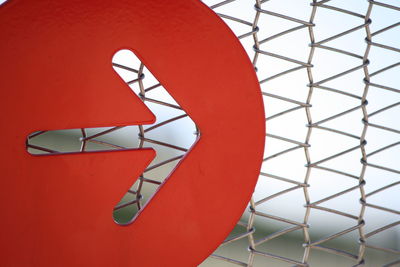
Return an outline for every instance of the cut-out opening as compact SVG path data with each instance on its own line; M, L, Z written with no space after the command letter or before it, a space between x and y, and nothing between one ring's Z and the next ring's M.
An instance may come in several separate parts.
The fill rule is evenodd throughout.
M95 128L88 128L50 131L40 131L30 134L27 138L26 147L28 152L33 155L58 153L83 152L125 149L152 147L156 151L157 156L140 177L132 177L132 181L136 181L127 192L115 206L113 212L113 219L117 224L124 225L131 223L139 212L146 204L158 188L171 173L199 137L200 133L193 121L137 57L131 50L120 50L114 56L111 64L115 71L149 108L156 117L156 122L151 125L142 125Z

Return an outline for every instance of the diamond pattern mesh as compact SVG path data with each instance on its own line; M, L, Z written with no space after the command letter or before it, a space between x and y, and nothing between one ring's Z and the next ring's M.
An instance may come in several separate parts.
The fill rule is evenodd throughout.
M265 157L258 184L249 208L233 233L211 257L229 265L253 266L324 266L329 262L336 262L337 266L393 266L400 264L398 243L399 217L399 202L395 199L399 191L399 99L399 39L395 40L399 32L400 7L398 2L324 0L320 1L244 1L236 0L209 4L216 12L225 5L225 13L229 14L229 5L234 15L236 9L233 5L254 5L253 19L248 21L225 16L220 16L225 20L251 26L253 53L249 53L257 71L265 103L267 128ZM232 255L227 247L242 243L247 242L248 252L238 255ZM242 40L248 35L237 33L248 51L250 45ZM313 255L325 259L326 264L314 259ZM287 245L287 237L291 240L290 249ZM373 260L377 255L384 261Z

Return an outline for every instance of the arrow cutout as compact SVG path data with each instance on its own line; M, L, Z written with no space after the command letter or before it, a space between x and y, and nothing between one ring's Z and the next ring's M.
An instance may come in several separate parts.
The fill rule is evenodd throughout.
M141 149L151 147L157 151L155 158L139 177L135 177L135 182L114 208L113 217L117 224L126 225L132 223L146 204L173 172L176 167L200 137L200 132L193 121L144 65L132 51L124 49L119 51L114 55L112 66L116 72L144 103L150 103L146 106L156 115L157 121L147 126L137 125L137 146L132 148ZM128 134L122 132L127 126L117 126L98 131L88 136L88 131L96 130L96 128L90 129L81 128L81 146L79 151L72 151L82 153L91 151L90 144L96 144L104 150L123 150L129 147L116 144ZM70 130L39 131L31 134L27 139L27 150L32 154L64 154L55 148L49 147L50 139L55 134L60 134L72 137L76 142L76 129ZM172 144L170 140L157 140L153 138L152 132L159 132L157 139L162 139L164 133L168 137L171 133L176 135L168 139L176 139L181 138L179 144ZM173 125L174 129L163 130L169 126ZM173 131L178 123L179 131ZM144 81L149 81L150 86L146 86ZM156 177L149 177L153 172ZM186 139L182 143L182 138Z

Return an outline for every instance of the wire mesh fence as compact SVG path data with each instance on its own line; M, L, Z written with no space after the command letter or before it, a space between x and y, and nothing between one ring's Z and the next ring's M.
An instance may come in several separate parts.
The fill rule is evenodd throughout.
M215 252L212 258L241 266L262 266L267 263L273 266L323 266L312 258L316 251L325 253L326 265L330 260L342 266L393 266L400 264L398 243L399 203L397 198L399 181L399 129L399 48L398 29L400 16L398 2L358 1L263 1L255 0L254 5L254 19L245 21L238 17L220 16L224 19L251 26L254 55L250 54L257 71L265 103L267 131L266 136L266 152L258 186L250 203L249 213L239 224L237 232L226 240L223 246L245 239L248 243L248 258L240 259ZM267 245L287 236L302 237L302 242L296 245L301 249L293 253ZM229 6L242 1L223 1L210 5L216 12L224 6L229 14ZM383 252L382 261L369 262L364 259L377 251ZM268 228L267 233L256 233L263 226ZM347 259L339 263L329 255ZM387 235L394 235L395 241L391 243ZM386 216L384 220L378 220L377 216ZM247 35L237 34L241 39ZM387 55L381 50L392 52Z

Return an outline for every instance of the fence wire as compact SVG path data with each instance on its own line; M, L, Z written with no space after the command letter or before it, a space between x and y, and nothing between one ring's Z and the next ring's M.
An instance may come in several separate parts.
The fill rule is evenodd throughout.
M370 28L371 22L385 19L379 16L372 18L372 11L378 7L400 12L400 7L386 3L371 0L365 1L367 6L364 13L354 12L354 3L345 3L333 0L303 2L304 5L311 4L308 20L287 14L288 8L294 1L285 1L280 10L270 10L268 4L275 0L256 0L254 4L255 12L251 30L254 50L253 63L258 73L263 96L292 104L293 105L275 114L268 115L268 105L266 100L267 119L266 151L268 151L269 138L288 143L288 147L264 157L264 167L260 174L260 180L266 180L265 185L275 180L288 184L285 188L269 194L257 194L251 199L247 224L242 221L237 225L240 233L230 236L221 246L248 239L248 261L237 259L219 254L212 254L212 258L221 260L234 265L245 266L258 266L269 263L272 267L281 262L296 266L310 266L312 261L311 252L316 250L347 258L349 266L364 266L367 253L376 250L387 253L384 266L394 266L400 263L398 249L374 245L369 242L375 236L400 224L399 217L395 217L394 222L386 225L374 225L372 229L365 230L368 223L365 214L370 209L376 209L399 216L400 214L397 204L394 209L375 204L372 195L383 195L400 184L399 169L388 167L381 163L388 159L385 151L399 146L399 120L392 120L390 125L384 125L384 117L374 123L370 120L379 114L383 116L400 105L400 102L395 102L371 112L367 111L367 104L374 101L379 92L372 98L367 97L370 90L383 90L400 93L398 88L387 85L383 82L374 82L374 78L400 66L400 62L378 67L374 72L370 72L370 65L374 66L369 57L371 50L377 48L399 53L400 46L394 46L374 41L377 35L390 34L395 40L395 29L400 25L399 21L374 31ZM358 103L349 108L342 108L321 119L313 120L313 96L319 89L348 98L355 99ZM332 233L312 239L310 219L313 209L347 218L353 221L350 225ZM312 135L318 135L320 131L325 131L350 139L356 140L356 144L319 158L312 157ZM311 176L317 170L351 179L354 184L330 194L315 199L310 196L313 185ZM315 68L314 61L319 50L325 50L352 59L356 64L348 68L343 67L340 71L316 80L314 76ZM304 215L302 220L292 220L289 209L286 213L287 217L265 212L261 207L267 203L282 198L296 190L303 191L303 196L290 201L304 203ZM278 51L269 51L269 42L291 35L297 32L308 35L309 53L302 61L299 56L288 56L287 45ZM303 238L303 257L294 258L283 250L274 253L262 248L263 244L288 235L296 231L301 231ZM324 9L334 12L337 18L330 24L339 23L340 15L350 16L359 20L358 24L318 40L315 33L319 31L330 31L329 26L316 24L316 16ZM293 87L307 86L308 90L303 102L290 95L277 94L275 90L264 90L263 85L281 79L291 80ZM303 177L285 177L280 174L288 165L286 155L302 149L304 153L302 160L306 170ZM378 146L369 153L367 149L368 129L371 127L397 134L394 142L384 146ZM295 140L287 137L287 131L302 131L293 127L284 117L299 110L305 113L306 134L304 140ZM353 52L334 45L336 40L350 36L356 32L362 32L366 43L365 50ZM334 208L323 205L328 202L342 197L351 192L358 192L359 210L352 213L343 210L344 202ZM361 157L358 174L342 169L340 165L326 166L325 164L347 156L353 152L358 152ZM361 131L355 134L334 126L357 111L358 117L353 123L362 124ZM293 65L274 74L273 66L266 70L260 70L264 56L291 63ZM257 236L256 227L263 227L256 219L260 217L267 218L263 223L282 222L287 225L263 236ZM348 88L336 88L330 85L341 79L355 80L352 74L360 70L364 74L357 82L363 87L357 94L350 83L345 84ZM292 22L296 25L277 32L269 29L264 32L273 32L260 38L260 34L270 21L277 18L284 22ZM365 187L367 182L366 173L371 168L382 170L382 179L373 190L367 191ZM351 251L333 245L335 240L350 233L357 233L357 238L350 239L358 249ZM269 171L268 161L277 160L282 169L275 173ZM272 132L276 129L268 124L273 120L288 125L279 132ZM216 11L220 8L241 1L223 1L210 6ZM290 75L303 70L307 70L301 74L307 77L308 84L299 84L302 80ZM326 140L321 149L333 152L331 140ZM249 25L249 22L233 17L221 16L222 18ZM386 172L396 176L392 184L385 181ZM372 156L383 158L378 165L374 163ZM265 258L259 262L255 265L255 258ZM334 63L324 62L325 67ZM237 37L243 38L244 34Z

